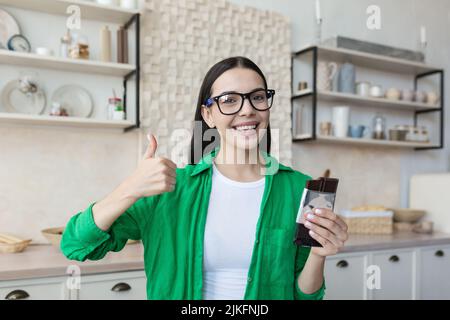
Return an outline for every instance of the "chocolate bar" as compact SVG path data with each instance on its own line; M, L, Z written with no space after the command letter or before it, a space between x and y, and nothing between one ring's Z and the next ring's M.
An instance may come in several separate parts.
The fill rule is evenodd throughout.
M307 181L302 196L296 221L297 225L296 235L294 241L296 245L308 247L323 247L320 243L311 237L309 233L309 229L304 226L305 219L305 215L310 212L315 208L327 208L333 210L338 183L339 179L320 177L319 179Z

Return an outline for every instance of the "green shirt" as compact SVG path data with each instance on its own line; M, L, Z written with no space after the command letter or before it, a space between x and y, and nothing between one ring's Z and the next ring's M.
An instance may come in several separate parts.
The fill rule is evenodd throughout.
M184 168L177 168L176 188L172 191L153 196L141 198L113 223L109 230L103 231L96 226L92 213L92 204L84 211L77 214L71 218L66 227L61 242L61 250L68 259L81 261L102 259L110 250L116 252L123 249L128 239L142 240L144 248L144 262L147 279L147 299L202 299L204 232L212 181L212 161L218 148L203 157L196 165L188 165ZM296 217L302 193L306 182L310 177L280 163L267 153L262 153L265 159L267 172L274 170L275 174L265 176L265 187L260 210L244 299L323 299L326 283L315 293L305 294L299 289L297 279L305 264L311 248L299 247L293 243L296 227Z

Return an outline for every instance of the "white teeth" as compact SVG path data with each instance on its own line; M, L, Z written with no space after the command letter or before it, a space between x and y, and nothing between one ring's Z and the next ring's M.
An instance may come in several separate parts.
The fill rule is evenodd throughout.
M237 131L238 130L246 130L255 129L256 127L256 125L251 125L253 126L241 126L235 127Z

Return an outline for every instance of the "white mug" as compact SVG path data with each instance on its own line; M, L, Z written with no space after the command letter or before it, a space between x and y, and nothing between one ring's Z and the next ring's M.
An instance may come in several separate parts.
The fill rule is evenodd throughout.
M333 62L319 61L317 67L317 89L323 91L331 91L332 89L332 81L334 77L335 77L338 70L338 66L337 63Z
M333 107L332 115L333 133L334 136L340 138L344 138L348 136L348 131L350 116L350 108L346 106L336 106L338 107Z

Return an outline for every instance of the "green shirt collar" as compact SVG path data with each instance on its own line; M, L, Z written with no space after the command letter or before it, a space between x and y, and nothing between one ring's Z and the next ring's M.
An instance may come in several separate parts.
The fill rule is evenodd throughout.
M202 172L207 169L209 169L212 165L212 161L215 156L220 148L221 147L216 147L215 149L208 154L207 154L195 165L194 169L191 174L191 176L194 176ZM263 151L262 150L262 154L265 160L266 164L266 168L274 166L276 169L277 165L279 170L290 171L294 171L293 169L278 162L278 160L267 153Z

